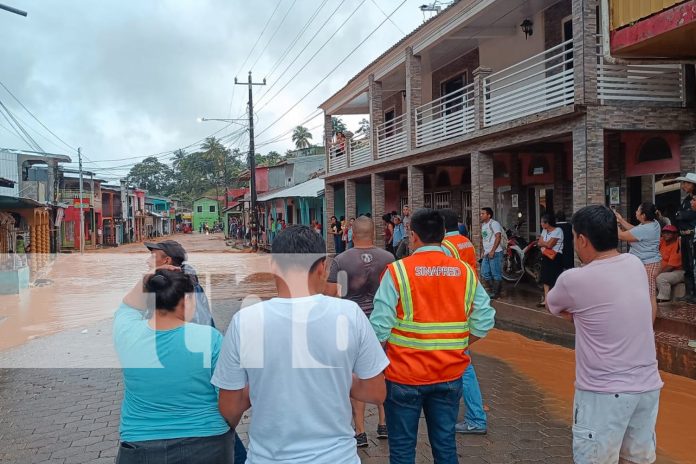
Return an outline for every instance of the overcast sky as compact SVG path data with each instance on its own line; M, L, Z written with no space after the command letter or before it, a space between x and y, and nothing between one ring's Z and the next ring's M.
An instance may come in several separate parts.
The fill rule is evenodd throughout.
M148 155L184 147L226 126L219 122L196 123L196 117L224 118L245 116L247 88L233 85L234 76L246 81L248 69L253 69L255 82L267 77L269 86L255 88L257 144L285 132L300 123L321 103L388 47L422 23L421 0L406 0L393 16L394 23L388 21L322 84L316 84L380 23L390 13L405 0L329 0L292 50L282 54L324 0L283 0L271 18L279 0L240 1L236 0L1 0L7 4L28 11L26 18L0 10L0 80L48 127L72 147L81 146L88 161L84 166L112 179L127 174L130 165ZM36 123L4 89L0 88L0 99L18 117L39 145L48 152L70 154L76 162L78 157ZM9 130L9 123L0 116L0 147L27 148L26 144ZM357 12L314 59L307 61L357 7ZM289 139L256 150L263 153L273 149L283 153L293 145ZM317 144L322 140L321 116L308 123ZM312 89L312 93L278 123L260 133ZM270 17L268 27L245 65L244 62ZM301 73L274 99L269 98L284 86L299 69ZM323 25L323 29L297 59L300 50ZM246 139L229 138L231 146L246 145ZM232 127L217 134L221 137L236 129ZM282 57L275 72L269 73ZM275 83L268 95L262 95Z

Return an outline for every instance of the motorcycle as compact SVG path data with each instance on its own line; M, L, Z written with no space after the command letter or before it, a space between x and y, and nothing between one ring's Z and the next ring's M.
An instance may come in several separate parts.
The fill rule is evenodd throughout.
M508 239L507 243L507 247L504 251L502 274L503 279L509 282L514 282L516 286L526 274L538 286L541 282L541 253L537 245L536 240L529 242L520 235L519 229L524 224L524 220L520 218L513 228L504 230Z

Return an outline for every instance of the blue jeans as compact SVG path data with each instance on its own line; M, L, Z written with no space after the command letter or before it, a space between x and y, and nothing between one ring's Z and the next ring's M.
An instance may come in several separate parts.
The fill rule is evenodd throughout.
M384 404L386 419L389 429L390 464L415 464L419 418L423 410L434 460L438 464L458 464L455 429L462 392L462 381L458 379L453 381L427 385L413 386L387 381L387 397Z
M465 420L468 425L482 429L487 429L487 416L483 408L483 404L482 395L473 364L474 363L470 363L462 376L463 394L463 401L466 409L465 414Z
M246 450L243 444L234 431L231 430L224 434L216 436L143 441L139 442L121 442L117 453L116 464L236 464L246 462Z
M488 281L492 280L497 281L502 281L502 270L503 252L495 252L494 258L489 258L488 254L485 254L483 258L481 271L483 279Z

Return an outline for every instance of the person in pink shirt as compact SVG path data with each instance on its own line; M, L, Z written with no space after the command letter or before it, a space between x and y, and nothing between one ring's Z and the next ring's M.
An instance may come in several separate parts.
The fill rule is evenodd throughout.
M618 237L616 217L610 209L602 205L593 205L580 209L572 218L574 244L577 255L585 266L564 272L548 295L546 302L551 313L571 318L576 327L576 375L572 433L574 461L580 463L625 463L648 464L656 460L655 426L658 412L660 390L663 384L658 371L652 321L652 308L647 275L640 259L630 254L621 254L617 251Z

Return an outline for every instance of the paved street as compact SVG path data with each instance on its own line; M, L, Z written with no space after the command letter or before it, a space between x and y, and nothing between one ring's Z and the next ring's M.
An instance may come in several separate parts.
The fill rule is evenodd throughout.
M95 322L90 318L76 321L56 333L33 339L0 352L0 407L0 462L17 463L90 463L113 462L118 442L119 409L122 397L122 377L111 346L111 320L103 317ZM574 364L572 350L528 339L508 332L494 331L488 338L475 345L475 362L489 414L490 428L487 436L458 436L458 448L462 463L511 463L522 462L571 463L571 433L569 425ZM659 464L696 462L689 450L690 422L696 415L696 382L664 374L666 385L663 391L658 429ZM232 315L241 306L243 293L250 291L262 296L269 296L273 293L268 278L252 272L259 265L257 256L240 253L217 255L218 271L210 273L213 308L217 322L222 330L226 328ZM376 410L368 410L367 429L370 446L358 452L365 463L388 462L388 444L375 438ZM204 252L224 249L224 242L199 236L183 237L186 247ZM92 257L122 255L133 259L133 263L142 262L145 256L143 246L121 247L117 252L86 255ZM419 437L418 462L432 462L424 426ZM120 280L102 281L97 285L113 284L120 292L129 287L130 281L124 277ZM246 417L239 429L242 439L247 440L246 432L250 417ZM229 288L229 275L225 275L230 269L234 270L236 286ZM57 365L66 367L61 369L39 368ZM192 260L201 260L204 255L195 255ZM105 314L114 309L98 308Z
M0 417L0 462L17 463L102 463L113 462L118 440L119 409L122 396L122 377L118 369L18 369L0 371ZM490 413L491 429L486 437L458 437L458 448L462 460L469 463L498 463L525 462L570 463L570 430L549 410L543 394L521 376L516 374L503 363L491 358L479 356L476 360ZM367 449L359 452L364 463L380 463L388 461L388 448L385 441L379 441L373 436ZM421 430L418 462L432 462L425 429ZM376 410L369 416L368 435L376 429ZM246 440L246 425L241 425L240 430L242 438Z

